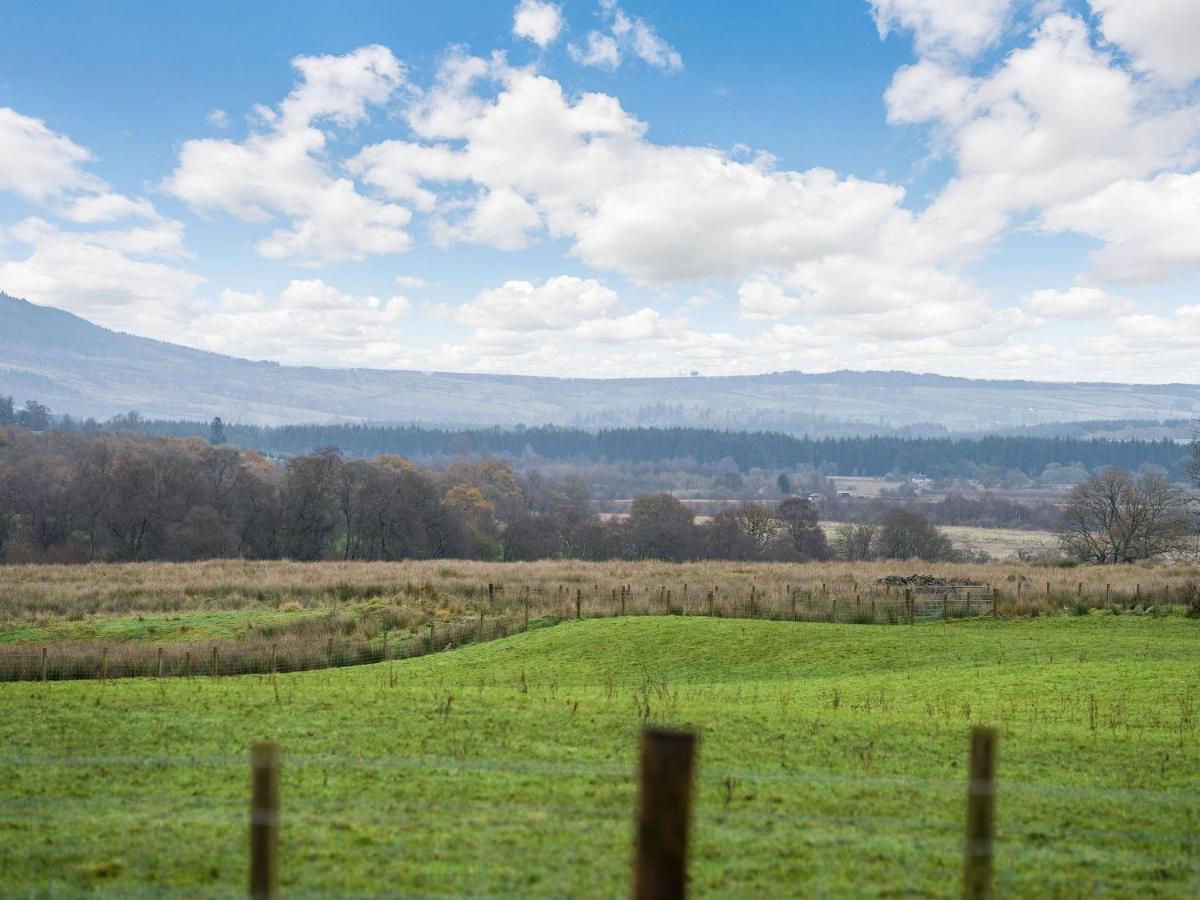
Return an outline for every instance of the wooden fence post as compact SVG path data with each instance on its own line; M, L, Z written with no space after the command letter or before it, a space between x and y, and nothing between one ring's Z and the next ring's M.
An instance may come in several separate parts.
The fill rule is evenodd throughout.
M160 680L164 674L164 666L163 649L160 645L157 649L157 676Z
M991 728L979 726L972 729L970 746L965 846L964 897L968 900L990 900L993 895L993 854L996 756L995 751L996 731Z
M252 900L272 900L278 896L278 812L279 804L278 781L278 749L275 743L265 742L253 745L251 753L252 786L250 826L250 851L249 894Z
M212 657L211 668L211 673L214 678L218 676L218 650L215 644L212 648L211 659Z
M575 602L576 619L578 620L581 619L581 590L577 588L577 592Z
M102 647L101 670L101 679L102 683L107 683L108 675L108 666L107 662L108 654L108 650L107 646Z
M696 738L694 734L658 728L647 728L642 735L641 758L641 779L638 818L636 866L633 895L636 900L682 900L687 894L687 861L688 835L691 813L692 778Z
M48 652L47 648L43 646L41 654L41 680L44 684L48 679L48 659L47 661Z

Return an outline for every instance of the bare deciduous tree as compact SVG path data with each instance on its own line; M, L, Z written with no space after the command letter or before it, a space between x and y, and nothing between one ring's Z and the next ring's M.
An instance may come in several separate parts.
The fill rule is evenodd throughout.
M1185 492L1163 475L1152 473L1136 477L1124 469L1109 468L1094 474L1068 494L1058 532L1059 541L1065 552L1074 558L1097 563L1122 563L1180 552L1186 548L1192 528Z

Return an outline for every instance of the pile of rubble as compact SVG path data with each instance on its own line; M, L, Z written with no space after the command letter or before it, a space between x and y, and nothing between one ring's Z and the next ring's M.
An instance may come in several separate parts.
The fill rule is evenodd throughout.
M940 576L923 574L906 575L889 575L878 579L876 584L918 590L954 589L972 587L982 587L983 583L964 578L952 579Z

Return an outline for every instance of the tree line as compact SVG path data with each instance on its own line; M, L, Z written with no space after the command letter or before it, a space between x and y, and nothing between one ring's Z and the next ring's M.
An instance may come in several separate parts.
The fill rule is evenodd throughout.
M754 432L684 427L628 427L593 430L556 426L458 429L412 425L324 424L270 426L178 420L146 420L135 412L100 422L52 416L46 407L33 399L17 410L12 397L0 397L0 426L14 424L35 430L109 431L177 437L210 437L217 423L229 444L275 457L300 456L332 445L351 457L369 458L383 453L424 459L531 455L546 460L601 460L637 463L688 460L709 466L729 461L738 469L807 469L844 476L881 476L891 474L921 474L933 477L973 476L979 468L1019 472L1036 479L1049 467L1076 465L1090 471L1112 466L1135 470L1152 465L1179 479L1184 474L1192 450L1186 445L1172 440L1116 440L1024 435L989 435L976 438L916 437L889 435L814 438L769 431Z
M1137 469L1147 465L1159 466L1174 476L1182 475L1190 448L1170 440L1115 440L1056 437L986 436L975 438L923 438L883 436L809 438L776 432L752 432L680 427L604 428L595 431L555 426L457 429L362 424L265 426L225 424L223 428L231 443L271 455L286 456L309 452L322 446L336 446L356 457L388 452L417 457L530 454L545 459L575 459L641 462L690 459L710 466L729 459L742 472L754 469L806 468L844 476L881 476L893 473L922 474L934 477L966 474L973 467L988 466L1003 470L1014 469L1036 479L1048 466L1078 464L1089 470L1109 466ZM192 422L146 422L146 431L182 437L207 435L209 424Z
M464 558L499 560L575 559L702 559L808 561L852 551L838 542L831 546L821 528L817 507L805 497L787 497L777 504L742 502L700 523L685 503L667 492L636 497L627 516L595 515L588 486L577 475L548 480L535 471L520 475L502 461L458 462L441 469L423 468L393 454L355 460L330 447L277 463L260 454L202 440L100 432L36 431L0 427L0 560L12 563L165 560L187 561L218 557L365 560ZM910 510L888 511L865 549L855 546L854 553L951 558L954 550L934 526Z

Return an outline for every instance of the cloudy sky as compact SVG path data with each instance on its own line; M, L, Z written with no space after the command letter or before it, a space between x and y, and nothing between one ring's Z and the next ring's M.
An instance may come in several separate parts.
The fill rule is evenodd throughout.
M1200 1L1191 0L790 0L732 4L725 0L488 0L346 3L231 3L7 4L0 36L0 291L69 310L108 327L242 356L305 364L597 376L893 368L972 376L1149 381L1200 381Z

